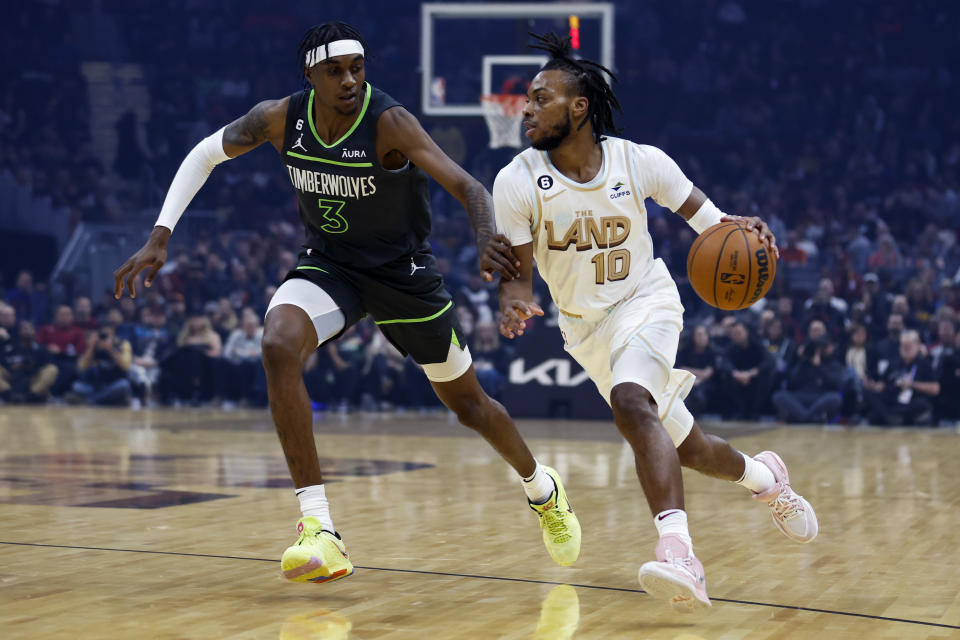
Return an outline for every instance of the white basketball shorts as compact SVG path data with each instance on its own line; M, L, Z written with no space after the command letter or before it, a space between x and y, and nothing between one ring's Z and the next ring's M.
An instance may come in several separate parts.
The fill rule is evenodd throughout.
M656 401L660 419L676 446L681 444L692 428L693 418L683 403L696 378L687 371L674 369L682 323L683 309L676 286L663 262L657 259L641 286L629 297L607 309L605 315L597 319L582 319L560 314L559 324L564 336L566 350L584 369L609 405L611 389L619 383L632 382L645 388Z

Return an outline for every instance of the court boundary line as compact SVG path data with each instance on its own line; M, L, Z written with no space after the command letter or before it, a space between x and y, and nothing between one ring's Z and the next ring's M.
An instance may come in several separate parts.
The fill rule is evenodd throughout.
M420 570L390 568L355 565L355 568L376 571L443 576L550 585L567 585L580 588L646 594L645 590L627 588L532 579ZM773 608L803 611L917 625L960 630L960 625L954 625L842 611L831 610L808 607L724 598L712 597L713 601ZM0 540L0 544L4 545L83 550L88 550L206 558L255 561L262 562L277 562L276 559L168 551L113 548L6 541Z

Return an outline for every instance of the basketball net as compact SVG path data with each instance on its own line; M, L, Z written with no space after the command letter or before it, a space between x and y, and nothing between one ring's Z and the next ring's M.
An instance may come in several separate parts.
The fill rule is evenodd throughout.
M518 148L523 147L520 123L523 117L522 113L526 100L526 96L521 94L494 94L482 96L481 101L484 117L490 133L490 139L489 148L494 149L504 147L513 147Z

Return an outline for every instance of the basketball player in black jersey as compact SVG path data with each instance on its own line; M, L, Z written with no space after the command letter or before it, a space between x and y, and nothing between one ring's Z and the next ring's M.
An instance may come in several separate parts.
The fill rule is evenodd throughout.
M365 80L366 45L357 30L343 23L329 23L307 30L297 54L308 88L285 98L260 102L242 117L202 141L186 157L172 183L157 222L146 244L115 272L115 294L119 299L125 286L135 298L135 278L144 269L148 288L166 259L168 242L177 220L215 165L269 142L278 151L297 194L306 237L299 261L268 304L262 344L271 412L301 506L298 542L283 553L282 569L288 580L324 582L351 575L353 568L331 518L313 436L310 402L302 378L302 369L309 354L369 313L392 344L421 364L439 398L467 426L481 434L520 475L531 507L538 514L547 550L558 564L570 565L579 554L580 528L555 471L536 462L503 407L486 395L478 383L452 303L426 239L431 227L427 175L431 176L464 205L476 232L481 270L488 281L495 271L508 280L519 275L509 244L493 233L492 200L485 188L442 152L411 113Z

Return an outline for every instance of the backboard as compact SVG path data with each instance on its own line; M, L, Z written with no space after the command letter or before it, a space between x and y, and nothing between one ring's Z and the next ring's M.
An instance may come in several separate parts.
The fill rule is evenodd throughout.
M433 116L482 116L481 96L493 93L524 93L530 80L547 60L546 53L527 47L532 40L528 32L541 33L552 31L565 36L575 27L579 36L577 55L597 61L612 70L614 53L613 5L609 3L424 3L421 7L421 106L423 114Z

